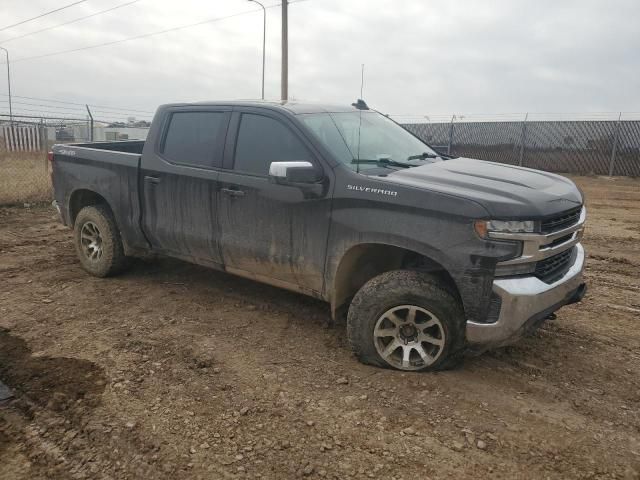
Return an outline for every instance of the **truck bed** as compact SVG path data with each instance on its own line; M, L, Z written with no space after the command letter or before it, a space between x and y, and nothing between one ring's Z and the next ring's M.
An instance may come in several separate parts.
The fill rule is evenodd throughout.
M98 142L82 144L53 145L52 178L56 202L60 208L62 218L65 224L72 226L78 210L75 206L89 191L102 197L112 210L118 224L122 238L126 246L133 249L147 245L140 228L139 169L144 141L125 141L123 142Z

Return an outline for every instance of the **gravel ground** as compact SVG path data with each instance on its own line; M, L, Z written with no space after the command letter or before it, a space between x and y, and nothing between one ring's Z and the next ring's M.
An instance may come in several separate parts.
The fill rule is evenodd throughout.
M640 466L640 252L640 181L632 179L576 178L588 197L589 219L584 242L589 254L587 277L590 289L584 303L568 307L533 336L516 345L466 360L457 370L433 374L407 374L360 365L349 352L343 326L329 326L328 306L309 298L173 260L139 261L130 272L112 279L94 279L83 272L75 259L69 230L59 224L51 208L0 208L0 379L15 390L15 399L0 407L0 479L66 479L371 478L400 479L457 478L639 478Z

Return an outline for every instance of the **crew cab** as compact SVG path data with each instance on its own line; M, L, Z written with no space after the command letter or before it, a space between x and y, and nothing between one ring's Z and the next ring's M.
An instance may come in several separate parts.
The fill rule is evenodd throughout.
M583 195L571 180L558 175L509 165L443 155L387 117L358 102L348 107L288 102L213 102L162 105L156 112L146 141L103 142L54 146L51 156L55 202L63 223L73 228L76 252L84 270L99 277L117 274L129 265L129 258L150 253L170 256L309 295L329 302L333 319L346 319L348 339L357 357L365 363L404 370L436 370L454 365L465 350L482 350L511 343L535 329L562 306L582 299L586 288L583 279L585 252L580 243L586 216Z

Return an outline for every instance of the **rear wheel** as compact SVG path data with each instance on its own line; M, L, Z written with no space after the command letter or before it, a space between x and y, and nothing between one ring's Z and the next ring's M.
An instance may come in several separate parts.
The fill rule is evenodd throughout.
M366 283L354 297L348 312L347 329L350 343L355 353L363 363L409 371L446 369L458 363L464 344L464 316L460 302L453 293L434 276L416 271L400 270L384 273Z
M82 208L76 218L74 225L74 238L76 252L83 268L93 276L104 277L117 274L126 268L129 263L129 258L125 256L121 238L112 214L106 206L100 205L95 205Z

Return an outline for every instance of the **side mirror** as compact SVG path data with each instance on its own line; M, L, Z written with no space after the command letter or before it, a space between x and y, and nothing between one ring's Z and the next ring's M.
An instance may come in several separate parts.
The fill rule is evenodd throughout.
M320 176L317 169L309 161L291 161L287 162L271 162L269 170L269 178L276 183L293 185L302 184L312 184L320 181Z

